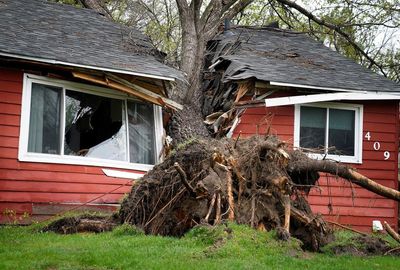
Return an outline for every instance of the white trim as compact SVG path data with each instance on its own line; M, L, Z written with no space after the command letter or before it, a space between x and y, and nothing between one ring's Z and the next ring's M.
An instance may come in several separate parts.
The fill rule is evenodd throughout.
M126 145L126 159L129 160L130 158L130 148L129 125L128 108L128 100L126 100L124 101L125 111L126 109L125 115L125 119L127 132Z
M65 101L66 89L64 88L62 88L61 102L60 115L61 113L60 125L61 127L65 127L66 116L65 115L65 105L66 99ZM61 128L60 137L60 153L64 153L64 143L61 143L64 141L65 135L65 128Z
M143 177L144 174L135 173L122 171L115 170L109 169L102 169L103 172L106 176L119 178L134 179L134 180L139 179L142 177Z
M29 131L30 121L30 113L31 93L31 89L32 83L28 80L28 76L24 73L23 82L23 87L21 103L21 107L20 130L19 141L18 156L18 160L23 161L27 152L28 146Z
M21 111L20 128L18 159L20 161L46 163L80 165L110 167L143 171L150 171L155 165L148 164L130 163L127 161L122 161L85 157L64 155L62 151L60 154L32 153L28 153L28 146L31 98L32 83L39 83L59 87L63 89L63 93L67 90L77 91L107 97L124 100L135 100L124 93L110 89L71 82L28 74L24 74ZM158 155L162 147L162 112L161 107L153 105L154 113L155 145L156 164L158 161ZM64 130L65 120L61 118L62 130ZM61 103L61 108L60 113L65 110L65 105ZM129 135L126 142L129 144ZM127 155L129 161L129 152ZM62 137L62 145L64 139Z
M52 154L32 153L27 152L19 154L19 161L26 162L31 162L46 163L57 164L80 165L86 166L107 167L125 169L137 170L146 172L152 169L154 165L134 163L130 163L126 161L119 161L113 160L84 157L77 156L59 155Z
M331 91L350 92L365 92L367 91L357 90L353 90L341 88L324 87L316 86L306 85L290 83L284 83L280 82L270 81L270 85L280 86L291 87L301 88L312 89L326 90Z
M99 67L95 66L78 64L74 63L66 62L53 59L40 58L36 57L25 56L16 54L12 54L8 53L0 52L0 56L3 56L15 58L27 60L40 62L52 64L57 65L62 65L76 67L84 68L103 71L113 72L123 74L127 74L137 76L150 78L171 81L175 81L175 78L156 75L147 74L143 73L130 71L119 69L111 68Z
M160 159L161 153L163 146L163 134L164 132L163 127L162 110L160 106L153 106L154 117L155 131L155 139L155 163L159 163L161 161Z
M363 122L363 105L359 104L336 103L327 103L303 104L295 104L294 127L294 142L293 146L296 148L300 148L300 108L302 105L310 107L330 108L334 109L351 110L355 111L355 130L354 147L355 155L353 156L316 154L308 153L308 157L309 156L316 159L322 159L324 158L346 163L352 163L361 164L362 160ZM327 121L329 120L327 117Z
M328 101L351 100L400 100L400 95L385 94L371 93L357 93L352 92L348 93L332 93L318 94L308 95L294 96L284 97L265 99L266 107L270 107L290 105L299 104L303 104L319 102Z
M234 119L234 121L230 129L229 128L229 132L226 135L227 138L232 138L233 134L233 133L236 128L240 123L241 118L236 115Z

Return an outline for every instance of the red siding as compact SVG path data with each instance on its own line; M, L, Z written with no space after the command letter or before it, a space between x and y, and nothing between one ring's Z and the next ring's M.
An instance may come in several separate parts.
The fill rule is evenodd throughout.
M19 127L20 123L22 90L23 82L23 75L22 71L4 69L0 69L0 223L17 221L21 223L28 223L31 219L42 220L50 216L93 200L83 209L106 210L115 209L123 195L130 192L131 180L115 178L105 176L100 167L73 165L51 164L24 162L18 162ZM30 217L24 217L23 213L27 213ZM15 215L9 212L14 211Z
M398 224L398 203L377 195L355 185L351 185L347 182L328 175L322 174L319 183L321 190L314 189L309 195L309 200L314 211L322 214L329 220L352 226L353 228L365 231L370 231L372 226L372 220L385 220L397 228ZM393 188L398 190L398 164L399 112L398 101L365 101L356 103L364 105L363 124L363 136L369 131L371 135L370 141L363 138L363 164L349 164L361 173L383 185ZM271 134L275 134L290 144L293 142L294 130L294 106L281 106L272 108L263 107L246 109L242 116L239 123L234 132L235 137L240 132L242 136L250 136L256 134L264 135L269 128ZM379 151L375 151L373 147L374 142L379 142L381 147ZM390 151L390 156L389 160L384 160L384 151Z

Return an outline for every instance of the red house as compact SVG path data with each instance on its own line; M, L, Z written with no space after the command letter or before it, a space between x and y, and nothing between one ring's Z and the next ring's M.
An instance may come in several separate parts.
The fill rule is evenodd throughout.
M239 136L250 136L256 134L275 134L295 148L303 148L311 157L329 159L348 164L366 176L388 187L398 189L399 107L400 85L368 70L303 34L269 27L262 28L236 27L226 31L209 42L204 89L207 95L203 114L208 115L217 110L221 113L211 115L209 119L218 135ZM373 220L385 220L397 228L398 224L398 203L379 196L357 186L331 175L321 175L319 182L319 189L313 189L309 195L309 200L314 211L322 214L329 220L345 224L364 231L371 231Z
M179 109L180 105L169 99L166 86L172 81L183 78L179 72L161 63L163 54L153 48L147 37L134 29L110 22L103 16L91 10L37 0L5 0L0 3L0 222L30 222L31 218L39 220L83 204L87 208L96 209L115 208L124 193L129 192L132 179L137 178L150 169L160 159L163 133L162 108Z

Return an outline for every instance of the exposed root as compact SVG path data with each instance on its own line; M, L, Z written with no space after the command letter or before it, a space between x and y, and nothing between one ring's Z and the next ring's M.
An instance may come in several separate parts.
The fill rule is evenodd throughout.
M198 223L219 224L225 219L264 230L282 228L285 236L293 235L300 238L303 242L305 247L316 250L326 242L323 238L331 233L321 218L314 215L309 209L307 201L298 194L307 193L310 186L314 186L319 174L299 171L293 172L286 171L292 154L285 149L285 144L273 137L254 137L249 139L196 141L174 154L147 174L132 190L128 197L124 201L120 210L121 222L127 222L142 228L146 233L176 236L180 236Z
M207 222L208 224L208 221L213 209L214 209L215 205L215 203L217 195L215 192L212 197L212 198L209 209L206 216L204 220L206 224Z

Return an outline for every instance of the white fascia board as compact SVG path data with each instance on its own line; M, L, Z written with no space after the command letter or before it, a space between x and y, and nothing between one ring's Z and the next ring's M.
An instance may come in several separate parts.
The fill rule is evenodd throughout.
M106 176L120 178L133 179L135 180L140 178L143 177L144 173L142 174L123 171L108 169L102 169L103 172Z
M33 61L51 64L58 65L63 65L67 66L83 68L104 71L109 72L113 72L122 74L126 74L136 76L149 78L156 79L171 81L175 81L175 79L171 77L167 77L136 72L135 72L124 70L109 68L99 67L95 66L85 65L78 64L66 62L53 59L49 59L33 57L20 55L1 52L0 51L0 56L10 57L20 59Z
M266 108L267 107L284 106L286 105L303 104L328 101L349 100L400 100L400 95L383 94L373 93L358 93L360 92L354 93L335 93L319 94L309 95L295 96L275 98L265 99Z
M368 93L365 91L359 90L353 90L340 88L324 87L308 85L297 84L289 83L278 82L270 81L269 83L270 85L279 86L292 87L301 88L312 89L323 90L341 92L355 92Z

